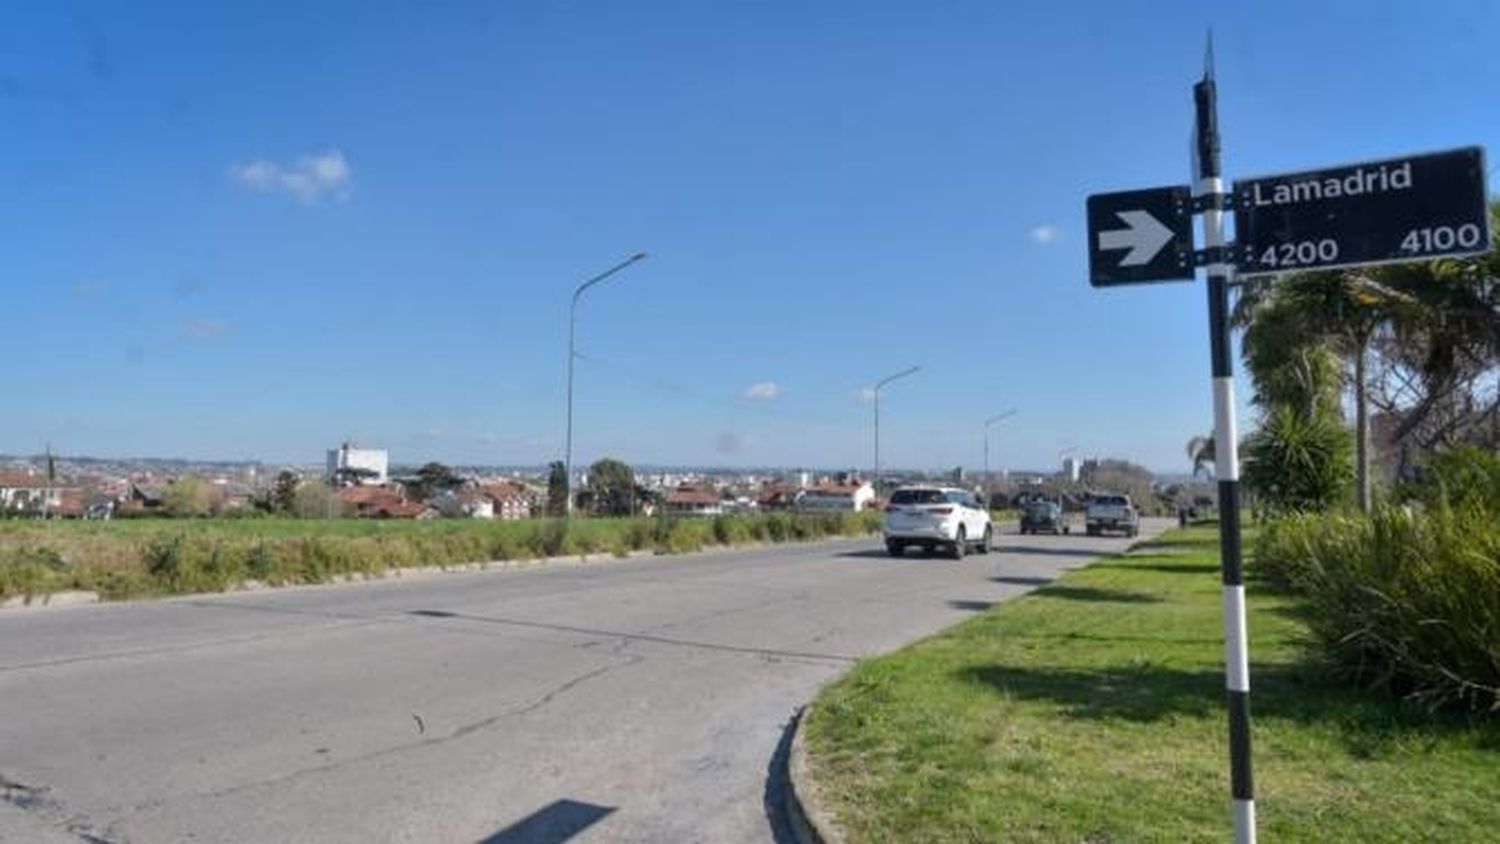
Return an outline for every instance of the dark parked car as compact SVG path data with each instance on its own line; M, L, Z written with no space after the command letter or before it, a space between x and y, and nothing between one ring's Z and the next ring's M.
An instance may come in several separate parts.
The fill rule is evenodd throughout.
M1045 532L1060 535L1070 533L1063 508L1059 502L1045 499L1032 499L1023 506L1020 522L1020 530L1022 534L1034 534Z

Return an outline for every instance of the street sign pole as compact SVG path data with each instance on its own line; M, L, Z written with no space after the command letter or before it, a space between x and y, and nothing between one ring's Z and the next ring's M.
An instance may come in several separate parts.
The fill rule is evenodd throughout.
M1226 699L1228 712L1232 817L1236 844L1253 844L1256 839L1250 728L1248 650L1240 514L1240 489L1232 361L1230 345L1228 286L1234 267L1225 251L1223 182L1220 169L1220 146L1217 123L1216 90L1210 50L1204 78L1194 86L1196 120L1194 196L1203 209L1203 241L1207 255L1207 282L1220 530L1220 545L1225 643Z
M1487 252L1492 247L1484 151L1476 146L1237 181L1231 194L1225 192L1221 169L1212 45L1210 40L1204 77L1194 85L1195 129L1192 156L1193 186L1179 185L1088 195L1086 203L1090 284L1096 288L1194 279L1194 266L1206 267L1219 519L1232 817L1236 844L1253 844L1256 838L1249 699L1248 650L1240 510L1241 503L1228 293L1233 277L1423 260ZM1203 250L1193 250L1191 218L1202 214ZM1234 211L1236 244L1225 240L1225 212Z

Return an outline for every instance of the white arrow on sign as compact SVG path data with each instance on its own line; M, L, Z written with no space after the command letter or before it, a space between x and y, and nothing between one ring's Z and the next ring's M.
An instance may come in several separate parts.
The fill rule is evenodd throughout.
M1119 262L1120 266L1134 266L1148 264L1164 246L1173 239L1174 232L1145 210L1116 211L1117 216L1126 224L1127 228L1099 232L1098 238L1100 251L1126 249L1130 250Z

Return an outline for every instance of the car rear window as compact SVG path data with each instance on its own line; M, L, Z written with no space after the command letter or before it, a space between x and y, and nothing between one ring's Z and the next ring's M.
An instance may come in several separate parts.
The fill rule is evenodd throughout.
M1125 506L1127 502L1126 498L1119 496L1106 496L1098 499L1099 503L1108 506Z
M933 504L946 503L946 498L940 490L920 489L913 490L898 490L893 493L890 500L892 504Z

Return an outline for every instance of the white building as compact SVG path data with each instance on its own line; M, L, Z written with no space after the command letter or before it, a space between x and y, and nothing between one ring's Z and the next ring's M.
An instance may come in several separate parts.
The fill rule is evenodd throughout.
M798 499L797 504L798 509L809 511L859 511L871 505L875 498L874 486L867 482L833 483L818 485L806 490Z
M383 449L364 449L346 441L338 449L327 451L327 472L330 483L350 482L358 484L373 484L380 485L388 482L388 452Z
M56 484L48 482L44 476L37 474L13 472L0 472L0 510L30 511L39 512L56 510L61 506L63 490Z
M1062 463L1062 472L1065 478L1071 482L1078 482L1080 475L1080 462L1077 458L1071 457L1065 457Z

